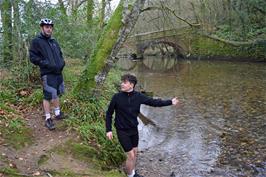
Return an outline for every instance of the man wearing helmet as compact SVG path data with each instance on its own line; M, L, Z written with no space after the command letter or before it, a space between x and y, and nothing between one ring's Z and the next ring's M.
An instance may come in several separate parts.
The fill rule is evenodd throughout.
M32 41L29 51L30 57L30 61L35 65L39 66L42 81L44 98L43 101L43 105L45 116L45 126L50 130L56 129L55 128L54 124L51 118L50 109L50 103L52 103L54 107L55 119L59 120L64 118L63 112L60 111L59 96L64 93L64 83L62 73L65 63L64 59L62 55L61 49L57 41L52 37L53 27L54 25L52 20L45 18L46 19L41 19L40 24L41 33L35 37Z

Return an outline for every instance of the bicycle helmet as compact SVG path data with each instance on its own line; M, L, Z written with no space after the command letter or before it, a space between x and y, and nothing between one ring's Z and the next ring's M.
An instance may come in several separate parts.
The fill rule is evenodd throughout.
M45 19L41 19L39 23L41 25L39 26L47 25L51 25L53 28L53 24L54 25L52 20L47 18L43 18Z

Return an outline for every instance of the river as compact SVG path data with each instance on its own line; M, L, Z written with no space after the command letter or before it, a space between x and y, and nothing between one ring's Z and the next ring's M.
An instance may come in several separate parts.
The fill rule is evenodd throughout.
M178 107L172 106L160 108L155 108L143 105L140 110L144 115L153 121L155 125L151 124L144 125L140 120L139 129L140 133L139 154L137 162L137 166L138 172L146 177L191 177L220 176L254 176L261 177L266 176L266 63L199 60L177 60L173 58L163 58L151 56L139 61L133 61L126 59L120 59L118 65L124 72L133 73L137 76L141 89L153 94L153 96L165 99L177 96L181 103Z

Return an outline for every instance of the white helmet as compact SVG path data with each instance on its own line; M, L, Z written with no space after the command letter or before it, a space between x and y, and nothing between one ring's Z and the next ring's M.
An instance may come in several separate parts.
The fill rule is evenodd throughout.
M43 18L45 19L41 19L39 23L41 25L39 26L47 25L51 25L53 28L53 24L54 25L52 20L47 18Z

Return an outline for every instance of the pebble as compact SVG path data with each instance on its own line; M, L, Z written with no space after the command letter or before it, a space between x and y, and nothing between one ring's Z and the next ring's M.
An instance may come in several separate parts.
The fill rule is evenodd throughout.
M33 172L33 176L40 176L40 172L38 171L34 173Z

